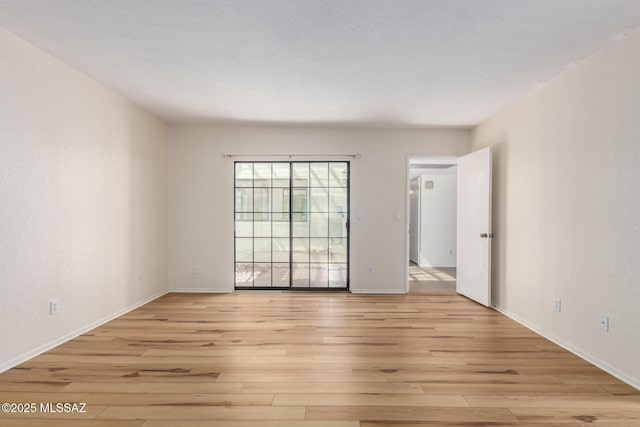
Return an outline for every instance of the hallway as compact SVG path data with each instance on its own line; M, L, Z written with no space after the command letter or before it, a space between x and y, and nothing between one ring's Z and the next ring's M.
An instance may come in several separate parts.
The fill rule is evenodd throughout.
M409 292L413 293L437 295L452 295L456 293L455 289L456 285L456 267L443 267L421 268L413 262L409 267Z

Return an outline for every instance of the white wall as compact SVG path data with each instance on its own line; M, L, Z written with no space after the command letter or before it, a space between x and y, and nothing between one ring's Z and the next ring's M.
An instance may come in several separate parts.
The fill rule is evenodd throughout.
M0 338L0 371L5 369L105 319L167 290L167 126L123 98L5 30L0 29ZM49 316L50 300L59 300L60 310L57 315Z
M426 174L421 176L421 192L420 259L419 266L424 267L456 267L456 245L457 191L457 174ZM426 189L425 182L433 182L433 189Z
M170 177L170 283L173 290L232 291L234 282L233 247L233 160L221 158L221 153L252 154L333 154L361 153L363 158L351 161L351 289L356 292L405 292L408 235L407 230L407 155L412 153L461 155L469 151L469 130L421 130L256 126L181 125L171 128ZM194 264L200 267L200 274L191 274ZM374 274L366 274L369 265L374 267Z
M640 379L640 191L640 31L636 30L625 39L615 43L481 125L473 133L473 150L490 145L494 147L494 223L493 285L494 303L501 310L639 387ZM599 318L603 313L611 316L609 333L598 330ZM554 298L562 299L562 313L553 313Z

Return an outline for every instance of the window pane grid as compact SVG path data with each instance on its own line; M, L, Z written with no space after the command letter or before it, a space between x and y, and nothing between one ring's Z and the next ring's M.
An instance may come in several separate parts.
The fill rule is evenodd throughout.
M348 289L348 162L236 162L235 169L235 242L236 288L263 288L267 287L292 288Z

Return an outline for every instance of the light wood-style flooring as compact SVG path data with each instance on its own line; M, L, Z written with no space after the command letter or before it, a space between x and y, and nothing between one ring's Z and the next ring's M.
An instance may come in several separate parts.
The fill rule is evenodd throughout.
M433 295L452 295L456 294L456 267L438 267L422 268L415 264L410 262L409 269L409 285L410 293L417 293Z
M640 426L640 392L492 310L455 295L357 295L346 293L252 293L222 294L169 294L0 375L0 402L86 402L86 413L74 414L0 414L1 426L138 426L329 427L436 426Z

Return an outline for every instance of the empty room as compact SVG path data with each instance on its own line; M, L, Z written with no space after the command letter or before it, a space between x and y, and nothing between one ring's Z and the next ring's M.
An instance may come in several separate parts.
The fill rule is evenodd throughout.
M640 0L0 0L0 426L259 427L514 426L640 426Z

